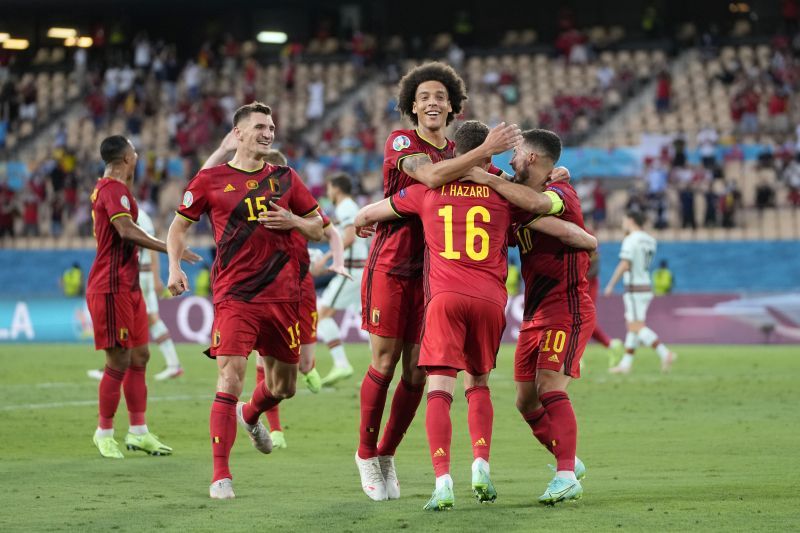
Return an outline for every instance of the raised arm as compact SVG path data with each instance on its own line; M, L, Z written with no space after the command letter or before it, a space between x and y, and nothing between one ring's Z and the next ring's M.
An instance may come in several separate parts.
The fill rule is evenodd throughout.
M516 124L508 125L502 123L490 131L487 137L481 145L460 156L435 163L425 154L418 154L406 157L401 162L401 169L411 177L431 188L435 188L460 178L472 167L481 164L493 155L502 153L513 148L522 141L520 129Z
M593 252L597 247L597 242L596 238L575 224L553 216L543 216L531 223L530 227L536 230L547 234L557 238L565 244L574 248L583 249Z
M611 278L605 288L604 293L606 295L611 295L614 287L618 282L624 273L630 270L630 261L626 259L622 259L617 266Z
M387 198L378 202L362 207L355 217L354 226L355 233L361 235L359 228L370 226L382 221L387 221L396 219L400 217L394 210L390 203L390 199Z
M201 170L227 163L231 158L231 153L235 151L238 145L238 141L235 136L232 129L223 139L219 147L210 155L201 168Z
M333 260L333 264L326 269L336 274L344 276L349 279L353 279L344 266L344 248L341 236L333 224L329 224L324 229L324 237L329 243L330 249L324 260L327 261L327 256L329 253ZM348 226L347 233L352 235L351 239L347 247L350 246L355 238L355 230L354 226Z

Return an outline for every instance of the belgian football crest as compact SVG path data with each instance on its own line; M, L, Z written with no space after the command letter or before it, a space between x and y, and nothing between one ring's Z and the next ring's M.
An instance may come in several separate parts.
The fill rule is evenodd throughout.
M373 309L372 307L371 317L371 321L372 325L378 325L380 320L380 312L379 308L375 307Z
M120 328L119 337L121 342L122 341L127 341L128 339L129 333L128 328Z

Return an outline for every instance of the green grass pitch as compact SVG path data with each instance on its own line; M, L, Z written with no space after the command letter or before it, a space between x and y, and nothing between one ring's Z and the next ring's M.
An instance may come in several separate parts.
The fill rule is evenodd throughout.
M208 419L216 368L194 345L179 346L186 376L168 383L149 382L148 426L176 451L173 457L153 457L126 451L125 461L102 460L90 442L96 421L96 383L86 378L86 369L102 366L101 354L79 345L0 345L0 464L5 496L0 515L1 531L306 531L549 531L582 530L689 531L787 531L800 525L798 470L800 353L796 347L676 347L680 357L671 376L661 376L654 352L641 350L632 376L608 376L605 352L593 346L587 353L584 377L569 387L579 421L579 455L589 467L583 500L550 508L534 503L552 475L546 464L553 462L514 409L511 346L503 346L491 384L495 418L491 466L499 496L495 505L477 505L469 492L471 456L463 394L457 392L452 411L454 427L452 475L455 483L456 507L452 512L438 514L421 511L434 485L424 428L424 402L396 457L403 497L398 501L372 503L361 491L353 456L357 443L359 382L369 360L366 344L347 347L357 375L337 388L313 396L300 385L298 395L281 406L289 448L266 456L257 453L240 431L231 456L237 499L214 502L207 497L211 470ZM121 441L128 427L124 400L117 415L117 438ZM150 377L164 366L160 354L154 348ZM324 373L330 364L325 349L319 349L320 368ZM252 360L247 381L251 388L255 374Z

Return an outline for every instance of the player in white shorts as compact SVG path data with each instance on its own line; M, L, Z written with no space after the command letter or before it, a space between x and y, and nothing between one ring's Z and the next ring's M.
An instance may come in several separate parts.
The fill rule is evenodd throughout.
M159 316L158 295L164 288L159 273L160 264L158 254L144 248L139 249L139 281L146 307L148 318L150 337L158 346L167 363L166 369L155 375L155 379L160 381L181 376L184 372L182 368L173 342L166 326ZM139 210L137 225L150 235L155 237L155 229L152 221L143 208ZM89 376L96 379L102 379L103 370L93 369L88 371Z
M609 370L613 374L628 374L631 370L637 345L649 346L655 349L661 360L663 372L668 372L677 356L659 341L658 335L645 324L647 311L653 296L650 273L650 269L656 250L656 240L642 229L645 217L641 211L631 210L626 215L622 225L626 235L622 242L619 264L604 290L605 295L610 295L621 277L623 281L624 291L623 296L627 333L624 343L625 353L620 363Z
M344 249L344 265L352 279L348 279L342 276L336 276L329 283L318 301L318 315L317 336L330 350L334 365L330 372L322 379L322 385L329 385L351 376L353 370L348 360L341 340L339 327L333 318L335 311L353 308L360 313L360 294L363 270L368 254L368 245L365 239L356 238L354 220L359 208L351 196L352 184L350 176L344 172L329 177L327 184L327 195L336 208L332 218L335 226L341 236Z

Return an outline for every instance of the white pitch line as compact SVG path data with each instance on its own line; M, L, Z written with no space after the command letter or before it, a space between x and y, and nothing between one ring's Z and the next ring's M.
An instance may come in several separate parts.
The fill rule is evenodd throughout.
M36 403L9 405L0 407L0 411L7 411L45 409L96 405L98 401L96 398L91 400L81 400L61 402L41 403ZM148 401L187 401L192 400L209 399L208 395L177 395L173 396L155 396L148 398Z

